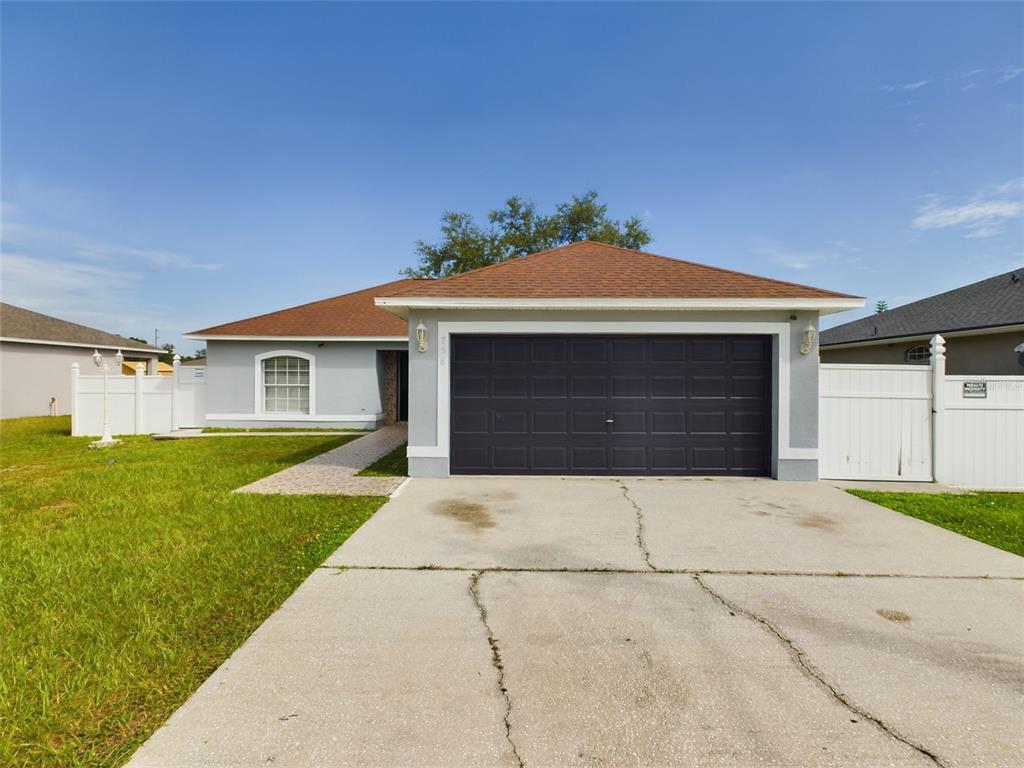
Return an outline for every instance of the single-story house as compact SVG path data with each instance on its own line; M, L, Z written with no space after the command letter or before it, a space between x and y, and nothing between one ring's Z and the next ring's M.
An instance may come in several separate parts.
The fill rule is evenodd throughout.
M363 290L196 331L185 337L206 341L206 426L237 427L283 427L303 426L369 428L408 418L408 332L406 322L374 304L375 296L400 292L422 281L403 279Z
M77 362L84 374L94 371L93 353L98 351L109 359L109 371L113 376L119 373L113 356L122 351L126 361L141 362L153 367L162 351L131 339L8 304L0 303L0 418L43 415L61 415L70 413L71 397L71 365Z
M930 357L929 340L937 333L946 339L946 372L951 375L1024 375L1024 267L971 284L822 331L820 342L822 362L846 364L928 364Z
M863 298L597 243L584 241L439 280L400 280L351 294L189 334L207 342L207 424L325 423L352 426L409 416L409 473L415 477L458 474L707 475L768 475L782 479L818 478L818 358L816 332L820 315L863 306Z

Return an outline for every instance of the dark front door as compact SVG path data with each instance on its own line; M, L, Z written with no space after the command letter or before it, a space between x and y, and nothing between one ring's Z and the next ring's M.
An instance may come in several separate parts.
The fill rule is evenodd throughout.
M408 421L408 378L409 355L408 351L399 351L397 354L397 412L396 416L398 421Z
M451 373L451 473L456 474L501 474L768 475L771 451L771 337L747 335L475 336L452 336Z

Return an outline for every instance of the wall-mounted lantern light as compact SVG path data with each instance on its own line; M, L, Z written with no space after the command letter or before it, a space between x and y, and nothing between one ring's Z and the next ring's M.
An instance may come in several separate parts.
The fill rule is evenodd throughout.
M427 327L420 321L416 328L416 336L418 351L422 353L427 351Z
M809 321L802 334L802 341L800 347L801 354L808 355L814 346L817 336L817 331L813 325Z

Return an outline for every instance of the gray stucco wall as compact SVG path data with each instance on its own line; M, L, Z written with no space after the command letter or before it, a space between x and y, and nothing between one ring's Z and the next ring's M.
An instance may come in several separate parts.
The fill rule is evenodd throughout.
M1024 342L1024 332L1018 331L946 338L946 370L948 375L1024 375L1024 367L1019 364L1014 348ZM822 349L821 356L823 363L849 364L906 364L906 351L915 346L929 344L928 340L889 343L883 342L867 346L838 349Z
M438 321L483 322L506 321L538 321L551 323L553 328L560 322L596 322L605 326L595 333L630 333L629 322L723 322L729 324L731 333L758 333L751 323L788 323L790 330L790 383L788 392L779 392L779 351L774 349L773 388L775 435L779 436L780 398L785 398L789 413L789 447L816 449L818 444L818 358L816 346L807 356L799 352L803 330L809 321L817 327L817 312L641 312L621 313L573 311L569 312L424 310L410 313L410 401L409 445L413 447L437 446L437 397ZM773 476L782 479L817 479L817 460L780 458L776 449L772 467ZM434 457L409 457L410 474L414 476L442 476L447 474L447 459ZM421 321L427 329L428 350L422 354L417 351L414 336L416 326Z
M97 373L92 357L93 348L76 347L3 341L0 346L0 418L49 415L51 397L57 397L57 414L68 415L71 409L71 365L78 362L83 376ZM126 360L154 360L156 354L126 352ZM117 351L104 349L100 352L109 360L111 373L119 373L112 357Z
M331 342L207 340L206 398L207 422L208 426L308 426L373 427L379 422L382 409L382 384L378 368L380 360L379 350L407 350L406 342ZM291 418L284 414L274 418L256 415L255 385L258 367L256 355L287 350L303 352L315 356L315 401L310 408L316 412L307 418Z

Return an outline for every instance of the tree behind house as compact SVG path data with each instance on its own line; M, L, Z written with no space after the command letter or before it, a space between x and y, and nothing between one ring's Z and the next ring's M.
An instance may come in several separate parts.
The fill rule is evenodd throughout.
M596 192L591 191L557 206L552 215L539 214L534 203L516 196L508 198L502 208L489 211L487 228L479 226L469 213L446 211L442 216L441 241L435 245L419 239L416 243L416 251L420 257L419 265L404 269L405 276L435 278L463 272L582 240L590 240L638 250L651 242L652 237L639 218L634 216L620 222L607 216L607 206L598 201Z

